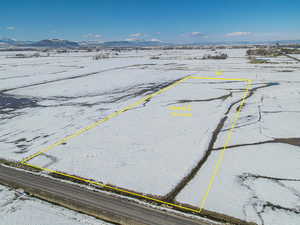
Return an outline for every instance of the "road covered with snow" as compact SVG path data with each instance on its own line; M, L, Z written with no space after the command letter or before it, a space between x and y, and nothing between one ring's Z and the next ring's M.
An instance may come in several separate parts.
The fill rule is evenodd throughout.
M125 51L116 56L101 60L93 60L94 53L85 52L52 54L48 57L32 58L13 58L7 57L14 52L0 52L0 124L0 158L19 161L47 147L82 128L86 127L139 100L148 95L155 93L180 79L190 75L218 79L188 79L129 110L122 113L30 160L31 164L76 175L161 199L169 202L185 204L190 207L199 208L206 195L213 171L228 138L236 113L240 111L240 115L227 148L218 174L204 204L204 209L257 224L300 224L300 133L300 63L284 56L270 59L270 64L250 64L245 49L221 49L230 56L225 60L198 60L210 50L171 50ZM251 79L252 83L244 106L239 109L247 84L243 81L234 81L229 78Z
M107 225L111 224L103 221L98 220L92 217L69 210L31 197L27 195L21 190L13 190L6 187L0 185L0 207L1 224L19 225L20 224L35 224L52 225L54 220L56 225L57 224L61 225L65 224L84 225Z

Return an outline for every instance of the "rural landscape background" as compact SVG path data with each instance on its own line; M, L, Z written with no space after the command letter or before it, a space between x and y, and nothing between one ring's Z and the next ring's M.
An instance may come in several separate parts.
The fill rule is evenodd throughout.
M300 225L300 63L300 2L291 0L239 1L133 1L49 1L5 1L1 7L0 26L0 224L28 224L32 225L69 224L167 224Z

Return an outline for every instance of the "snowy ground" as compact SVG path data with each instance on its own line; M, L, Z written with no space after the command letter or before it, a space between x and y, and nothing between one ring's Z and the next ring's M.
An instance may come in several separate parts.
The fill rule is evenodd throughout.
M300 224L300 155L299 151L300 141L299 131L300 117L300 64L286 57L270 58L270 64L249 64L244 49L226 49L220 51L228 54L229 58L225 60L195 60L210 52L209 50L129 51L105 60L93 60L94 53L74 53L52 54L48 57L19 59L7 57L16 53L0 52L0 125L0 158L20 160L52 144L66 136L162 88L170 82L191 74L203 77L244 78L253 80L253 90L243 109L222 163L221 170L208 197L204 208L231 216L261 224ZM240 82L190 79L155 97L148 102L124 113L30 161L30 163L93 179L139 192L161 196L169 196L169 200L174 200L198 207L207 189L213 168L225 142L233 118L239 105L236 101L242 98L246 83ZM227 114L228 116L211 149L208 148L213 132ZM196 174L190 175L190 170L197 165L206 154L210 155L202 164ZM184 177L192 177L181 189L178 185ZM189 113L192 116L179 116L173 113ZM215 75L216 71L223 71L223 75ZM150 59L156 55L160 59ZM177 110L171 107L182 107Z
M21 225L25 224L36 225L53 225L54 221L58 225L67 225L71 224L78 225L109 225L110 223L105 222L86 215L82 214L57 206L51 204L28 196L19 190L15 191L3 186L0 186L0 224L3 225L9 224L10 225Z
M91 178L148 194L163 195L167 194L177 182L181 180L202 157L205 151L216 122L224 112L227 104L223 104L222 99L209 102L199 102L179 103L193 98L189 96L200 96L202 100L228 95L227 91L219 90L216 84L203 84L203 81L195 80L189 80L154 98L149 102L119 116L72 140L43 156L34 158L31 163L37 165L82 176ZM183 108L173 110L172 106L179 107L186 107L188 111ZM188 114L192 116L179 116ZM149 170L152 166L156 168Z

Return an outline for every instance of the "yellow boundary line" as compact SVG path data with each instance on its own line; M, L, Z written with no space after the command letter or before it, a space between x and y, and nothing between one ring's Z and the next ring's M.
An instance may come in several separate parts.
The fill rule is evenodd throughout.
M27 157L20 162L21 164L35 168L45 171L57 174L74 179L90 183L103 188L107 188L116 191L121 192L153 201L168 205L193 212L200 213L204 207L208 196L212 188L215 179L219 172L221 164L224 158L224 154L230 141L232 136L233 130L239 117L241 109L249 92L251 86L252 80L247 79L231 78L221 78L203 77L193 76L189 75L158 91L149 95L126 107L111 114L104 118L93 123L86 127L81 129L70 135L60 140L36 153ZM206 192L201 202L200 209L198 210L167 202L147 196L117 188L84 178L79 177L71 175L65 173L34 165L27 163L27 162L40 155L47 152L71 139L76 137L119 115L144 103L154 97L176 86L184 81L189 79L200 79L221 80L242 81L247 82L247 86L242 100L239 108L235 115L234 119L232 123L231 128L228 133L223 149L220 153Z
M227 132L227 137L224 145L218 157L217 162L214 168L213 173L211 177L209 182L208 187L204 196L201 201L199 213L201 212L204 207L207 200L209 194L211 190L216 177L218 176L221 166L222 163L224 159L225 150L226 151L232 137L233 131L240 116L240 113L242 108L245 103L245 100L249 93L249 89L251 88L252 84L252 80L247 80L247 86L243 97L237 112L236 111L232 124L231 122L231 127L228 133Z

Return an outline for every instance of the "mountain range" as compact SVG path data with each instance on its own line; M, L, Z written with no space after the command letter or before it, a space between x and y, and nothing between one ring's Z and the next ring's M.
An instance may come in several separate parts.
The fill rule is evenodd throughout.
M90 47L134 47L167 46L175 45L175 44L158 41L134 40L136 41L110 41L106 42L94 41L75 41L56 39L48 39L37 41L19 41L14 39L6 38L2 38L0 41L0 47L34 47L57 48L67 48ZM250 44L277 44L275 43L284 44L300 44L300 40L280 40L276 41L259 41L253 42L249 41L229 42L206 42L186 44L179 44L182 45L219 45Z
M106 42L92 41L77 41L79 42L66 40L56 39L47 39L39 41L18 41L14 39L4 38L0 40L0 45L5 46L9 46L30 47L37 47L58 48L75 48L83 46L84 47L93 47L97 46L101 47L136 47L157 46L161 46L170 45L172 44L156 41L147 41L143 40L133 41L110 41Z

